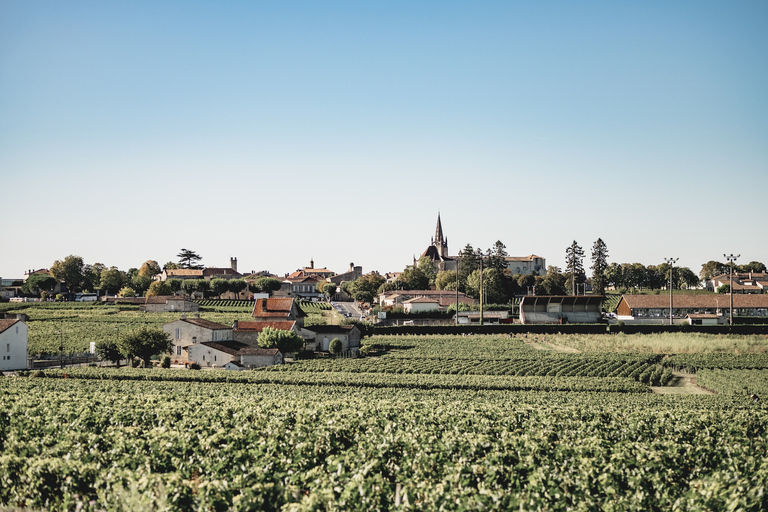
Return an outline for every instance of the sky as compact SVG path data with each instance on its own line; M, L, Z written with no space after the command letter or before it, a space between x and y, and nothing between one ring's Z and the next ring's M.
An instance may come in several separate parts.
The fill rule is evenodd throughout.
M279 276L310 264L344 273L351 261L368 271L400 271L429 246L439 211L451 255L469 244L483 250L502 240L511 256L538 255L563 268L566 248L575 240L584 248L587 268L592 245L599 237L607 244L610 262L657 264L670 257L698 272L704 262L740 253L739 263L768 260L766 180L768 161L768 1L721 2L419 1L135 1L0 1L0 221L5 231L0 248L0 277L15 278L70 255L126 270L147 260L176 261L181 248L196 250L205 266L224 267L236 256L240 272L267 270Z

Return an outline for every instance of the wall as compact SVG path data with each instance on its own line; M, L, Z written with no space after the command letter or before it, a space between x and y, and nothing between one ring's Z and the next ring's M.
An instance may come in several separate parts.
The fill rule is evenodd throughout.
M24 322L18 321L0 334L0 371L27 369L28 361L28 327Z

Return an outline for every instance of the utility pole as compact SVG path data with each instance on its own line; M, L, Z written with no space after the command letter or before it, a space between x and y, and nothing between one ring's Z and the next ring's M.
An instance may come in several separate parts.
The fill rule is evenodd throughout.
M673 265L677 262L679 258L664 258L664 260L670 267L670 289L669 287L670 293L670 308L669 321L670 325L673 325Z
M483 256L481 252L479 253L480 265L480 288L479 292L480 296L480 312L479 325L483 325L483 284Z
M457 258L456 262L456 296L455 325L459 325L459 277L460 259Z
M729 324L733 326L733 265L735 261L741 255L739 254L734 256L733 254L727 255L724 254L724 258L728 260L730 264L730 280L729 289L730 303Z

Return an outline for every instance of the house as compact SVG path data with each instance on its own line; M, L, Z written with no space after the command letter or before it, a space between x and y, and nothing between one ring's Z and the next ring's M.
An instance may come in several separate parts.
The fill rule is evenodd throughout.
M230 258L230 267L217 268L215 267L208 267L202 270L202 278L209 280L218 278L219 279L239 279L243 277L237 270L237 258Z
M311 259L309 267L305 267L294 272L285 277L293 278L306 277L314 277L320 280L324 280L335 275L334 271L331 271L326 268L315 268L313 259L312 261Z
M163 269L162 273L157 276L156 280L162 281L166 281L168 279L203 279L203 269Z
M547 324L566 323L598 323L602 318L602 304L605 297L601 295L584 295L574 296L526 296L522 298L519 306L520 314L520 322L524 324L539 323Z
M157 296L146 297L144 304L139 307L142 312L192 312L199 311L199 304L179 296Z
M254 321L243 321L235 320L233 327L233 340L255 347L258 346L258 337L265 327L269 327L276 329L295 332L305 339L310 336L302 335L302 330L295 320Z
M537 275L541 276L546 275L547 268L545 258L532 254L528 256L518 257L511 256L505 257L506 266L514 276L516 274L525 275Z
M289 284L286 288L290 291L286 295L290 297L294 296L298 298L309 299L316 299L324 294L318 290L318 284L321 288L326 282L314 276L307 276L289 277L291 276L284 278L283 282Z
M163 330L170 335L174 345L172 359L181 362L193 362L189 357L188 351L189 347L205 342L215 342L233 340L233 328L226 325L200 318L198 314L194 318L189 318L183 315L180 319L163 325Z
M255 300L252 316L256 321L266 321L287 320L296 321L299 327L303 327L304 319L306 315L294 298L267 298Z
M241 363L237 361L229 361L231 362L225 364L224 367L225 370L238 371L246 370L247 368Z
M359 327L355 325L313 325L305 329L313 334L313 338L307 345L307 350L322 351L328 351L331 339L337 338L342 342L342 351L353 350L359 350L362 333Z
M768 293L768 273L764 272L734 272L733 277L733 294L759 294ZM711 285L713 290L717 290L722 285L730 285L732 277L728 274L723 274L712 278Z
M277 348L267 349L251 347L240 350L240 363L248 369L270 366L278 364L283 364L284 360L283 355Z
M410 299L403 301L402 305L405 312L410 314L413 313L419 313L429 311L440 311L440 301L437 299L425 297L415 297Z
M335 284L340 285L344 282L349 282L354 281L363 276L363 271L362 266L355 266L354 263L350 263L350 266L348 271L344 273L333 275L326 278L326 281Z
M654 295L639 295L627 294L622 296L617 306L617 319L622 320L639 320L648 321L668 319L669 315L670 298L668 294ZM681 294L673 296L673 317L684 318L688 315L695 314L703 314L724 315L730 313L730 294ZM734 316L741 316L764 317L768 316L768 294L747 294L733 293Z
M206 341L186 347L189 362L198 364L202 367L222 367L231 362L240 362L240 353L242 349L249 348L247 345L230 339L221 341Z
M26 323L19 318L12 319L0 318L0 370L5 371L26 369L28 365L28 327Z
M688 321L689 325L715 325L722 324L726 323L727 319L726 315L710 314L689 314L685 317Z

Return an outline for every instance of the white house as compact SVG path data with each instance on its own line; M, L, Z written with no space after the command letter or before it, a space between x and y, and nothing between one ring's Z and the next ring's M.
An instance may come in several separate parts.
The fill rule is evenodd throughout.
M240 351L248 347L247 345L231 340L218 342L208 341L186 347L189 361L198 364L202 367L223 367L232 362L240 362Z
M425 297L416 297L403 301L402 305L405 312L410 314L413 313L417 313L429 311L438 311L440 308L440 301L437 299Z
M28 364L28 327L25 322L19 319L0 319L0 370L4 371L26 369Z
M269 349L255 348L245 348L240 350L240 363L247 368L255 368L269 366L279 364L283 364L283 354L276 348Z
M226 325L199 318L199 314L192 318L188 318L184 314L181 319L168 323L163 325L163 330L170 335L174 345L171 359L180 363L193 362L189 355L188 348L199 343L224 341L233 339L233 328Z

